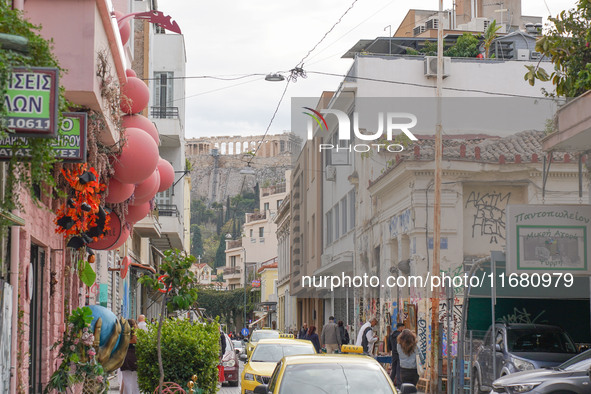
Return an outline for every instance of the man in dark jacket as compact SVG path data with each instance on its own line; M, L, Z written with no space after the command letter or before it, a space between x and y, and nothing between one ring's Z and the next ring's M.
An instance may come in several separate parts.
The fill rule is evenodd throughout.
M399 355L397 351L397 339L400 334L404 329L405 327L403 323L397 323L397 329L392 332L389 336L388 345L392 352L392 362L391 379L395 386L399 389L401 385L401 379L400 362Z
M307 335L308 327L306 322L304 322L303 325L298 334L298 339L307 339Z

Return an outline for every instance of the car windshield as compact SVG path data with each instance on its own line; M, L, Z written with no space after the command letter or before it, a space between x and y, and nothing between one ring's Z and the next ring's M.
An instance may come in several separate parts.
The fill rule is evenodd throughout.
M242 342L240 341L232 341L235 348L241 348L242 346Z
M576 349L575 345L570 338L564 331L556 330L522 329L511 329L507 331L508 341L508 349L512 352L537 352L560 353L576 353Z
M250 341L254 343L259 341L261 339L274 339L279 338L279 333L278 331L266 330L259 330L261 331L257 331L253 332Z
M588 350L568 360L562 364L557 367L560 369L577 371L588 370L591 365L591 350Z
M390 394L395 393L379 365L356 363L340 363L336 362L328 364L297 364L287 366L283 375L279 394L300 394L304 392L308 394L341 394L345 393L358 394Z
M251 358L251 362L271 362L275 363L281 360L285 356L305 354L316 354L314 346L310 343L309 345L305 344L287 344L283 345L279 344L258 344L254 351Z

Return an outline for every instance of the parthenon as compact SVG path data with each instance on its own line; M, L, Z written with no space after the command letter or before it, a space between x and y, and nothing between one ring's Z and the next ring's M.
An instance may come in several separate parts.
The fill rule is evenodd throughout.
M186 155L189 156L217 154L218 155L240 155L256 152L256 157L273 157L285 153L293 154L299 151L301 143L301 139L291 132L285 132L282 134L272 135L268 135L263 138L263 135L253 136L225 136L201 138L189 139L186 140ZM260 146L257 151L258 144Z

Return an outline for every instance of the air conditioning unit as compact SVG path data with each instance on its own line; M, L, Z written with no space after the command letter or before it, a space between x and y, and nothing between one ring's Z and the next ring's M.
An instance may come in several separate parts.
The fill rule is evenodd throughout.
M536 51L532 51L530 55L531 60L539 60L542 56L542 54L541 53Z
M326 167L326 180L329 181L336 181L336 167L331 165L330 165Z
M530 60L530 51L527 49L517 49L517 60L524 61Z
M438 25L439 21L438 18L433 18L428 20L427 19L426 25L425 23L427 29L438 29Z
M424 75L428 77L437 77L437 56L425 56L424 65ZM451 65L451 57L443 57L443 76L444 78L448 76L450 71Z
M417 36L424 32L426 30L424 25L418 25L420 26L416 26L413 30L413 36Z

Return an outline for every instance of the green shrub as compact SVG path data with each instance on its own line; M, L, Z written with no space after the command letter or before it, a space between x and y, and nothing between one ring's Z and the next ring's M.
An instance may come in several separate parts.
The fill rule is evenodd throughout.
M193 324L187 320L174 320L166 319L163 324L162 331L162 354L165 382L174 382L186 389L189 381L193 375L198 375L197 386L206 393L215 393L218 379L217 367L220 349L219 344L220 336L218 323L201 324L197 322ZM148 331L138 330L138 342L136 346L136 354L138 362L138 380L141 391L152 393L158 385L160 376L158 367L157 350L157 325L148 325Z

